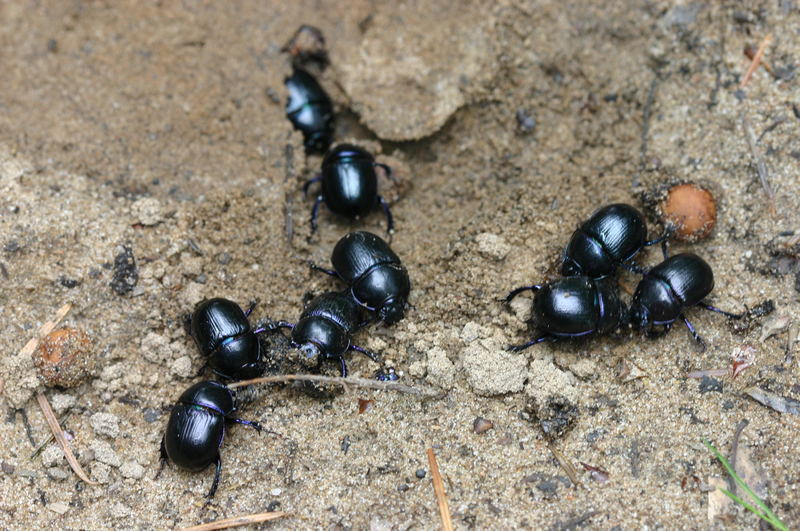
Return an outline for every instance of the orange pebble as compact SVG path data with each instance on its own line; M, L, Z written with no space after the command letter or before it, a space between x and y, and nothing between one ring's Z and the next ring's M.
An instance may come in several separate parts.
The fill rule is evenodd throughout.
M84 331L74 328L65 327L53 331L42 340L33 355L34 364L39 371L40 380L47 386L74 387L80 384L90 373L94 365L94 359L91 339Z
M685 241L696 241L708 236L715 225L717 212L715 199L709 190L692 183L687 183L674 186L668 190L666 199L659 205L664 221L676 229L673 237Z

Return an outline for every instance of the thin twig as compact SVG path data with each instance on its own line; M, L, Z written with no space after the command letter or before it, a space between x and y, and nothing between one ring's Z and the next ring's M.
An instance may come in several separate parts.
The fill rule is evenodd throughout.
M66 315L70 310L72 306L70 303L66 303L59 309L51 320L44 323L38 331L35 337L31 338L21 350L19 354L21 356L25 355L28 356L32 355L38 346L40 340L54 329Z
M576 487L580 487L581 483L576 470L572 463L552 444L548 444L548 447L558 462L569 478Z
M770 211L773 216L776 212L775 207L775 199L774 192L769 182L769 177L766 164L757 146L757 141L744 111L742 111L740 117L747 142L756 166L757 172L761 183L768 197L770 206Z
M232 527L249 525L277 519L290 515L290 513L282 512L268 512L224 519L195 526L184 528L180 531L213 531Z
M228 385L229 388L236 388L254 384L267 383L283 383L291 381L308 381L340 385L346 387L350 386L367 388L379 390L396 391L403 393L425 396L437 396L441 393L428 389L421 389L409 386L396 382L383 382L364 378L348 377L347 378L305 374L291 374L257 378L236 382Z
M85 482L91 485L96 485L99 483L90 480L80 465L72 452L55 415L46 397L42 392L37 392L37 400L43 412L49 426L52 432L62 449L68 462L75 473Z
M761 61L766 49L772 43L772 35L768 34L760 43L756 53L753 58L740 84L740 88L744 88L750 80L753 74L758 67Z
M453 531L452 521L442 479L433 449L429 448L427 451L427 455L431 472L432 480L435 493L444 531Z

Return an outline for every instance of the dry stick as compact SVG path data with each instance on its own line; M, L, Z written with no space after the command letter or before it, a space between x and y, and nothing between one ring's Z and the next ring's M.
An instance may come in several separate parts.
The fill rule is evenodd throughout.
M740 115L741 120L746 139L752 156L755 161L757 172L761 183L768 197L770 205L770 211L773 216L776 212L775 207L775 199L774 192L769 182L769 177L766 164L757 146L757 140L747 119L745 111L742 111Z
M427 455L431 472L433 485L442 522L442 526L445 531L453 531L453 527L443 483L442 477L440 473L433 449L429 448L427 451Z
M552 444L548 444L548 447L558 462L569 478L576 487L580 487L581 483L576 470L572 463Z
M282 512L269 512L229 518L191 527L184 528L180 531L211 531L239 526L243 526L278 519L290 515L290 513Z
M42 392L37 392L37 399L49 426L52 432L63 451L68 462L75 473L85 482L91 485L96 485L99 483L90 480L76 459L72 452L55 415L46 397Z
M750 80L753 74L760 64L766 49L772 42L772 35L768 34L760 43L756 53L753 58L740 84L740 88L744 88Z
M55 328L71 309L71 303L66 303L58 310L53 318L42 325L38 331L36 336L30 339L18 354L31 356L36 349L41 339L48 334Z
M404 393L425 396L439 396L438 392L426 389L419 389L395 382L384 382L362 378L350 377L345 378L317 375L295 374L256 378L237 382L228 385L229 388L236 388L254 384L265 383L280 383L292 381L309 381L341 385L347 387L351 385L357 387L361 387L379 390L392 390Z

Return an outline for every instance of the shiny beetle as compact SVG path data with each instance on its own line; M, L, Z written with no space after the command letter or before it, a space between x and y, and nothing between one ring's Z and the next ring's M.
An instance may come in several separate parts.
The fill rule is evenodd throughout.
M363 216L371 212L380 203L387 218L387 232L392 233L394 228L393 219L388 203L378 193L378 183L376 167L380 167L388 179L395 181L390 166L376 162L373 156L362 148L349 144L339 144L327 153L322 163L320 175L306 182L302 189L306 196L310 186L317 182L321 182L321 189L312 208L311 217L312 232L316 231L319 206L323 201L331 211L339 215L353 219Z
M172 409L165 433L162 439L160 450L162 465L169 459L178 466L196 472L201 471L212 463L216 464L215 476L210 490L205 497L212 498L218 488L222 465L219 450L224 440L226 420L250 426L260 432L262 428L258 423L233 417L237 404L233 391L219 382L203 381L192 386L179 397L178 402Z
M349 286L351 295L360 305L377 314L378 319L390 325L399 321L403 318L410 289L410 282L408 273L398 257L384 240L372 233L363 231L357 231L348 234L338 241L332 253L331 260L334 270L329 270L311 264L312 268L339 278Z
M522 291L534 291L532 311L533 322L540 334L527 343L506 347L511 351L519 351L544 341L581 337L593 334L600 335L610 333L628 322L628 313L625 305L620 299L617 289L610 281L603 279L594 279L583 276L574 276L560 279L548 284L519 287L513 291L504 299L508 303Z
M277 321L267 325L267 329L273 331L283 328L291 329L291 345L301 351L309 361L316 360L318 366L324 359L339 360L341 365L341 376L346 377L348 373L344 355L349 350L360 352L376 362L380 361L379 355L363 348L351 344L351 335L365 324L361 321L360 308L354 300L347 294L335 292L321 294L309 302L296 324L283 321Z
M630 311L631 323L634 328L644 330L653 338L667 333L678 318L683 320L695 341L705 350L705 343L683 313L686 308L696 306L736 319L742 318L746 314L734 314L721 310L702 301L713 290L714 280L712 268L703 259L693 253L683 253L667 258L660 264L645 273L634 294ZM653 326L663 326L663 331L653 332Z
M313 76L303 69L295 68L292 75L284 80L289 94L286 109L287 116L297 130L301 131L304 137L304 145L308 153L324 153L331 144L334 133L334 119L333 106L330 98Z
M588 276L592 278L600 278L614 274L618 266L622 266L637 272L643 272L638 266L627 264L643 247L652 245L665 241L667 235L651 241L647 241L647 230L644 217L636 208L626 204L612 204L599 209L574 232L564 252L561 273L565 276Z
M252 329L248 321L248 317L254 308L255 303L245 312L235 302L222 298L215 298L203 301L196 306L191 322L191 333L200 351L207 359L207 363L216 374L225 378L237 380L258 377L264 373L266 366L262 359L261 348L256 334L263 332L264 328Z

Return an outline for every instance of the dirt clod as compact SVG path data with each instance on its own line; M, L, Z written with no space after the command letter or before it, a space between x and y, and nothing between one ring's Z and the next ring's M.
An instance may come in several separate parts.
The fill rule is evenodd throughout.
M113 277L110 285L112 290L118 295L123 296L132 291L138 282L138 271L132 248L128 246L120 246L114 260L113 273Z
M673 227L675 231L673 236L677 239L689 242L695 242L708 236L716 224L717 208L715 198L709 190L693 183L684 183L671 187L667 192L667 197L659 206L664 223L669 227Z
M40 380L49 387L55 386L68 388L77 386L90 375L95 366L96 361L92 340L85 332L76 328L65 327L53 331L44 338L33 355L34 366L38 369Z

